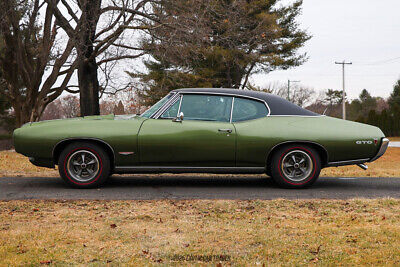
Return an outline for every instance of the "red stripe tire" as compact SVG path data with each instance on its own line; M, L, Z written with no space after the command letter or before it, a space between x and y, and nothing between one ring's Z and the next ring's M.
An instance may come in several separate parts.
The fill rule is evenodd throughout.
M288 145L280 148L272 154L271 169L271 175L275 182L280 186L286 188L303 188L310 187L318 179L321 169L321 161L318 152L310 146L299 144L294 144L292 145Z
M108 178L110 171L110 159L106 152L99 146L91 143L79 142L75 142L70 144L61 152L58 163L59 172L62 179L70 186L76 188L95 188L101 186Z

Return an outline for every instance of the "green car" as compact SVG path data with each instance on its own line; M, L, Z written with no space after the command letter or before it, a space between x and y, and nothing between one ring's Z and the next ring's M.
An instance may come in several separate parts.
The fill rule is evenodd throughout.
M385 153L389 142L379 128L354 122L342 120L313 113L274 95L260 92L232 89L180 89L173 91L141 115L107 115L29 123L14 131L13 139L16 151L28 157L34 165L53 168L57 165L61 176L67 184L77 188L89 188L101 186L112 173L239 173L268 174L280 186L288 188L301 188L310 186L316 181L322 168L335 166L356 165L366 169L365 163L375 161Z

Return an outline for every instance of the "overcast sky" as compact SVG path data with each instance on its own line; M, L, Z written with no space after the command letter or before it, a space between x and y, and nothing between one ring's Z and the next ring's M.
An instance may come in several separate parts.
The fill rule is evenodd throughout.
M308 30L313 37L306 45L303 50L308 53L309 59L304 65L285 71L276 71L269 74L252 76L252 81L261 86L274 82L287 83L287 79L300 80L302 85L311 87L318 91L330 88L337 90L342 90L342 70L340 65L334 65L335 61L352 61L353 65L346 67L346 87L349 98L356 98L364 87L374 96L388 97L393 89L393 85L400 76L400 18L399 14L400 6L400 0L304 0L303 13L299 21L303 28ZM289 0L284 0L284 2L292 2Z

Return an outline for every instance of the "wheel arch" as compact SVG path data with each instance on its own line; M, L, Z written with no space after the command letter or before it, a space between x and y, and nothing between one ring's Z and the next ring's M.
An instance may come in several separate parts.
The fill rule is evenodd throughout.
M105 141L100 139L94 138L70 138L59 141L54 147L52 153L53 159L55 164L57 165L58 163L59 157L64 148L69 145L73 143L80 142L84 142L88 143L95 144L103 148L109 156L111 165L111 169L113 169L115 165L115 154L114 150L111 145L110 145Z
M328 164L328 158L329 160L328 151L320 144L315 142L309 141L287 141L278 144L271 148L268 152L266 163L267 171L268 169L269 171L272 158L272 156L276 150L277 151L281 147L293 144L300 144L309 146L315 149L318 153L321 159L321 166L324 167Z

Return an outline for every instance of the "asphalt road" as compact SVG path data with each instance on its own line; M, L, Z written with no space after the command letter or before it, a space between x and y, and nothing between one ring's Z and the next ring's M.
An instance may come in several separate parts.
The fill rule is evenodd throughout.
M37 199L76 200L80 199L101 200L138 200L161 199L275 199L279 198L292 199L313 199L317 198L326 199L373 198L400 198L400 178L320 178L311 189L295 190L281 189L275 186L269 178L263 177L238 177L228 178L220 176L210 177L202 177L186 175L179 176L165 177L158 178L141 176L129 177L113 177L103 188L81 190L68 188L60 178L0 178L0 200Z

